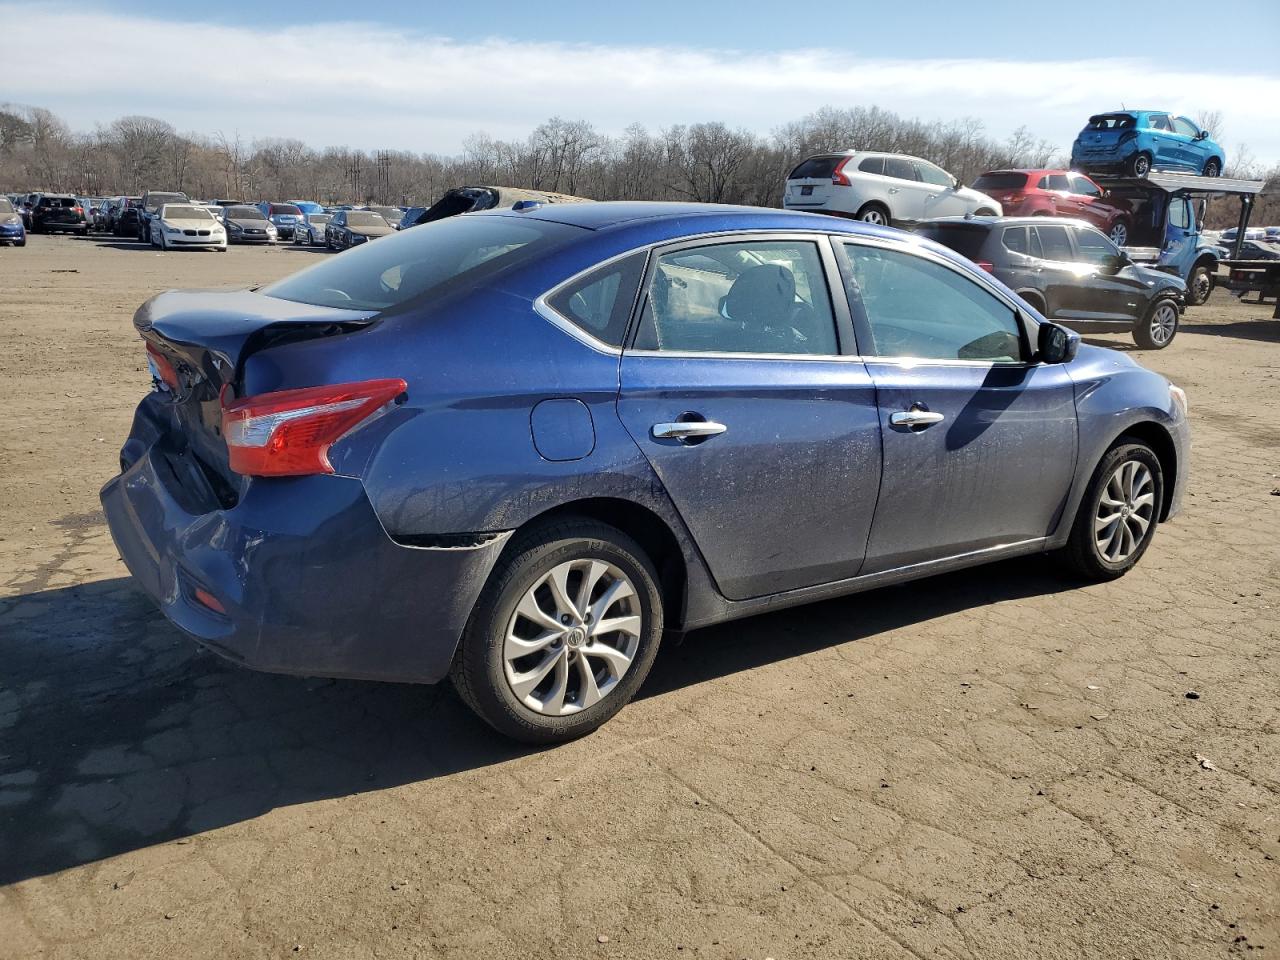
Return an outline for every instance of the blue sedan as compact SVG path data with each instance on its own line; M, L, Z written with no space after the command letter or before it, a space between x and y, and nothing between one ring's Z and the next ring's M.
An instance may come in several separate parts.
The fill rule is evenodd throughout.
M1163 111L1137 110L1121 110L1092 117L1073 143L1071 158L1071 168L1095 174L1115 174L1145 179L1152 170L1166 169L1213 177L1221 176L1225 163L1225 151L1209 134L1190 119Z
M1076 335L1044 320L995 279L943 247L898 231L804 213L685 204L530 205L451 218L353 249L254 292L163 292L135 314L154 380L121 453L121 471L101 492L111 532L130 571L176 625L206 646L253 669L427 683L450 677L465 700L498 731L531 742L558 742L596 729L637 693L667 631L680 631L1000 559L1052 552L1079 578L1119 578L1137 562L1182 498L1189 443L1184 392L1120 353L1080 344Z

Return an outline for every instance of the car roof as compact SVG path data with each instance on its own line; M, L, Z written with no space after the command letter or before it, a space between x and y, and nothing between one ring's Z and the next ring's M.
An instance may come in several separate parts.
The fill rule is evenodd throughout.
M848 226L856 222L814 213L740 205L655 201L607 201L603 202L550 204L522 211L514 211L508 208L469 213L465 216L504 216L533 218L596 230L645 221L685 222L691 218L710 221L721 220L721 225L706 224L707 231L762 228L801 229L848 232Z
M1098 229L1088 222L1078 218L1042 216L1008 217L974 216L970 217L954 217L938 218L921 222L921 226L932 224L956 225L975 224L989 227L1029 225L1058 225L1090 228L1094 230Z

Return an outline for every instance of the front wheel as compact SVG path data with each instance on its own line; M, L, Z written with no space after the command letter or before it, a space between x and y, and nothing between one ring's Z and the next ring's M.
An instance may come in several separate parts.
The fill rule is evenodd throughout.
M1153 302L1144 319L1134 328L1133 336L1136 343L1141 349L1158 350L1167 347L1176 335L1179 324L1179 312L1177 304L1171 299L1164 297Z
M1138 562L1153 538L1163 502L1164 480L1159 460L1150 448L1139 442L1126 442L1122 439L1102 459L1079 506L1069 539L1058 555L1068 570L1084 579L1098 581L1112 580L1124 575Z
M451 679L463 700L487 723L510 738L532 743L558 743L585 735L599 727L630 701L648 674L659 645L663 626L663 606L656 573L649 558L634 540L616 528L586 519L556 522L531 529L508 545L480 596L465 631L451 671Z
M1208 300L1214 285L1213 273L1207 265L1201 264L1194 268L1187 280L1187 303L1195 307L1203 304Z
M1152 161L1150 155L1144 152L1141 152L1134 155L1128 162L1128 172L1133 178L1144 179L1150 174Z
M1203 176L1208 177L1217 177L1221 175L1221 166L1219 162L1216 158L1212 158L1206 162L1203 171Z

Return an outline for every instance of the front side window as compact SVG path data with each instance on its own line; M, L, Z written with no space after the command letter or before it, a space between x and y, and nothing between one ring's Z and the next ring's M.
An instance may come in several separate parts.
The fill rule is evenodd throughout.
M1071 188L1070 182L1067 176L1062 174L1053 174L1043 177L1040 183L1041 189L1069 192Z
M1013 308L952 268L912 253L859 244L843 244L850 263L850 298L862 307L873 342L862 347L864 355L931 360L961 360L1013 362L1024 358L1019 320Z
M621 346L646 260L645 253L636 253L600 267L562 287L547 299L547 303L559 314L595 338L615 346Z
M1037 237L1043 253L1043 258L1050 261L1071 262L1075 259L1067 228L1063 226L1053 225L1039 225L1029 228Z
M1181 198L1170 200L1168 218L1168 222L1170 226L1182 229L1189 229L1190 225L1190 220L1186 201Z
M1081 195L1093 197L1101 197L1101 190L1092 181L1085 177L1077 175L1071 176L1072 192Z
M921 161L916 161L915 166L920 179L925 183L938 186L949 187L954 183L951 176L941 169L929 163Z
M1079 249L1081 261L1097 265L1105 262L1119 255L1119 249L1106 237L1096 230L1088 229L1081 229L1076 232L1076 241Z
M1176 132L1194 138L1199 134L1199 130L1194 123L1187 119L1182 117L1177 117L1172 120Z
M761 354L836 355L838 348L833 311L818 246L813 241L757 240L700 246L662 254L656 260L634 347L643 350Z

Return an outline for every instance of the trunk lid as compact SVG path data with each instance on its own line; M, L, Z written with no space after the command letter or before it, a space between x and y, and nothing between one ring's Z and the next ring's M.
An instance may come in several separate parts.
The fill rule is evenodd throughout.
M165 291L144 304L135 314L134 324L145 342L172 366L178 385L167 390L178 433L167 441L194 454L209 477L237 487L240 480L228 468L228 455L221 424L223 390L236 397L245 361L256 351L286 343L344 334L369 326L377 316L375 312L338 309L278 299L249 291Z

